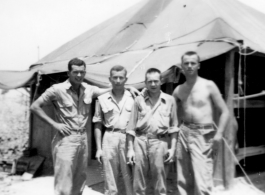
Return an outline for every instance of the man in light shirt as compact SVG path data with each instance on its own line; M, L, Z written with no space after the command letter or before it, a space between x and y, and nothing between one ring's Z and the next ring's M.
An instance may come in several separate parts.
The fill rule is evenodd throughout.
M52 143L52 148L55 182L54 180L55 195L81 195L85 186L88 155L87 144L86 124L89 118L90 106L93 98L105 93L111 90L111 88L103 89L89 85L83 81L86 73L86 65L84 61L77 58L71 59L68 64L68 74L69 78L63 83L56 84L47 89L31 106L31 111L38 116L44 121L50 125L53 129L57 131ZM49 104L53 104L55 113L55 119L52 118L45 113L42 107Z
M173 97L162 92L161 89L161 73L158 69L152 68L147 70L145 78L145 82L147 90L143 96L138 96L135 101L132 111L131 118L127 129L128 143L128 151L127 155L129 164L134 165L134 179L133 186L136 195L143 195L147 194L148 189L153 188L154 192L151 194L162 195L167 195L166 178L166 169L169 163L173 161L176 144L176 138L178 130L178 124L176 103ZM170 139L170 148L168 145L168 139Z
M124 86L127 80L126 76L127 72L123 66L115 65L110 71L110 75L109 80L112 85L112 91L109 92L98 97L98 102L95 114L92 121L95 122L95 136L97 148L96 157L101 164L103 159L103 166L105 174L105 195L133 195L131 168L126 163L126 130L129 121L134 100L131 94L125 90ZM106 126L106 130L103 138L103 142L101 145L102 133L102 125Z

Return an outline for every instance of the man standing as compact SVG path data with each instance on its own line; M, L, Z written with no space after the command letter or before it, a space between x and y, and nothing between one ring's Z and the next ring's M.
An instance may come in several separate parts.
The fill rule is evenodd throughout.
M167 194L166 183L166 163L172 162L175 151L176 141L176 136L178 129L178 122L176 114L177 109L175 101L173 97L162 92L161 90L161 73L158 69L152 68L146 71L145 81L147 92L144 96L138 96L135 101L132 111L131 118L127 129L128 141L128 151L127 155L129 164L135 164L134 169L134 179L133 186L136 195L145 195L147 187L151 187L155 189L153 194L159 195L163 195ZM170 150L168 146L168 137L170 137L171 143ZM150 175L151 181L147 180L149 173ZM150 186L146 184L150 182Z
M31 111L54 128L57 132L52 143L52 150L54 166L54 173L55 179L54 183L56 195L81 195L85 185L88 155L87 144L87 138L85 126L88 120L92 98L98 96L111 90L111 88L105 89L101 89L97 87L89 85L83 82L84 77L86 73L86 65L84 61L74 58L68 62L68 73L69 79L62 83L53 85L42 94L31 106ZM51 118L43 111L42 107L50 103L54 104L55 114L55 121Z
M126 130L129 121L134 100L131 94L123 88L127 80L126 76L127 72L125 68L118 65L113 67L110 71L110 77L109 79L112 85L112 91L98 97L99 103L94 116L93 120L96 124L95 125L95 137L97 146L97 150L96 157L101 164L101 157L103 157L103 165L105 173L105 194L108 195L133 195L132 182L132 176L130 167L126 163ZM103 123L107 129L106 129L103 140L103 152L101 148L102 128Z
M177 172L178 188L180 195L210 195L213 185L213 153L216 153L229 117L229 111L215 83L198 76L198 71L200 67L200 59L196 52L186 52L182 57L182 62L181 66L186 79L185 83L180 85L174 90L173 95L177 103L178 109L178 118L182 120L178 139L177 150ZM221 112L217 129L214 123L213 118L214 108Z

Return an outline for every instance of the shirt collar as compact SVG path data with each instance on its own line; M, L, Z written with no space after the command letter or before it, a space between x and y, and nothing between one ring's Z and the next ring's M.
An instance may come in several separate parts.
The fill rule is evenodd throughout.
M132 97L132 95L129 91L125 89L124 91L124 95L128 97ZM109 98L113 98L114 95L113 94L112 89L107 95L108 100Z
M72 86L68 78L64 83L63 81L63 84L65 88L66 89L70 89ZM86 84L82 82L81 85L81 89L85 89L85 88L84 84Z
M161 92L160 95L159 99L165 103L166 101L166 97L164 92L160 91ZM145 100L145 101L150 98L148 91L147 94L146 92L144 98Z

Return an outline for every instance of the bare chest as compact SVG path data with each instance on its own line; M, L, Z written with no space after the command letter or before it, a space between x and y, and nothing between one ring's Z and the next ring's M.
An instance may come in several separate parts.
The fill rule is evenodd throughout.
M179 98L183 107L193 107L200 108L210 104L210 95L208 90L204 87L203 87L198 86L191 89L187 88L182 88L179 92Z

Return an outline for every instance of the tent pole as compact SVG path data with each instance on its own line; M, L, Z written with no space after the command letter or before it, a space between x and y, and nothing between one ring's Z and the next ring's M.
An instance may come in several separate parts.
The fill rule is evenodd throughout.
M39 87L40 78L40 74L38 71L35 76L35 81L32 85L31 83L30 90L30 107L32 104L35 100L37 92ZM33 131L33 114L34 113L30 112L30 116L29 131L29 137L28 148L32 148Z
M230 114L229 120L225 130L224 133L224 137L228 143L232 151L234 151L235 139L236 133L235 135L236 130L234 129L235 127L234 112L233 100L234 94L234 66L235 50L232 50L226 54L225 71L225 100L229 110ZM223 151L223 163L222 163L224 187L227 189L231 187L232 181L235 176L235 166L233 157L231 153L224 143L222 143Z

